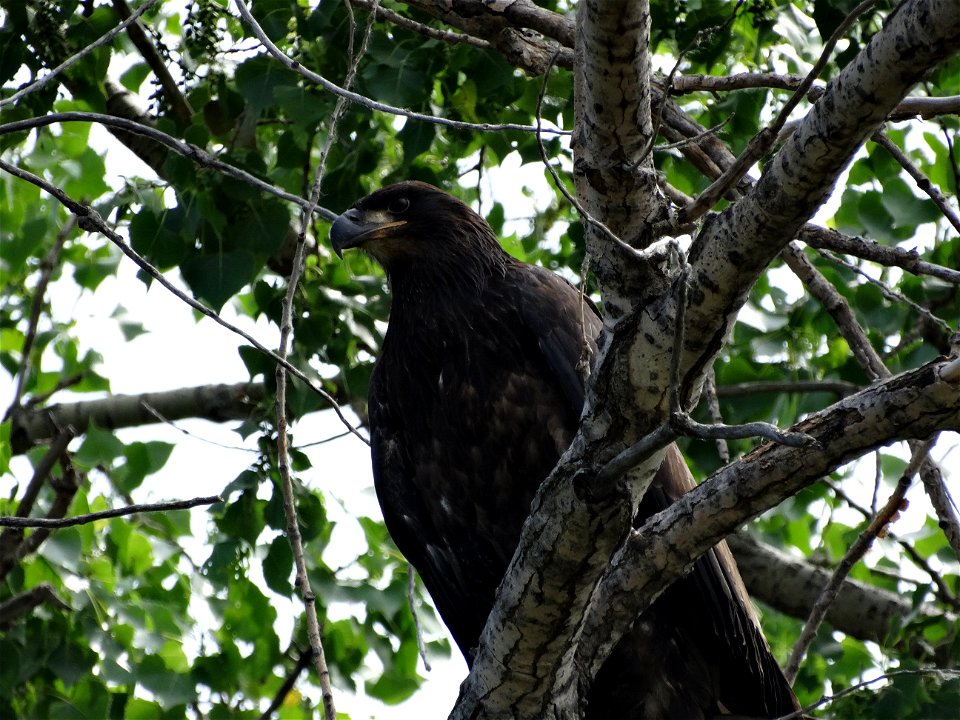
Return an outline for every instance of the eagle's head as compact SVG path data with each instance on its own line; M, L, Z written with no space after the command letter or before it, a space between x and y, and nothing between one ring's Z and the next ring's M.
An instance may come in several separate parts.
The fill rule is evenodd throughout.
M332 224L330 236L333 249L340 257L345 249L360 248L373 257L393 279L410 271L429 272L429 268L444 268L448 272L454 266L474 270L486 260L502 265L504 253L486 221L461 201L434 186L416 181L406 181L385 187L358 201Z

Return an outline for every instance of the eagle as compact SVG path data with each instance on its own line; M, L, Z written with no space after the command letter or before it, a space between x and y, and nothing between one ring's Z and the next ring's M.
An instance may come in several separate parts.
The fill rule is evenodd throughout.
M418 571L441 616L469 664L540 483L547 477L578 430L591 351L602 326L597 312L570 283L552 271L514 259L500 245L488 222L461 201L430 184L409 181L387 186L359 200L334 221L329 235L336 254L355 247L371 255L386 273L392 297L388 327L371 378L368 401L374 483L386 526L398 548ZM674 584L636 620L599 672L587 697L586 717L593 719L707 718L725 714L772 718L798 710L797 702L763 636L730 551L723 542L700 558L689 575ZM695 485L678 448L672 445L636 515L636 527Z

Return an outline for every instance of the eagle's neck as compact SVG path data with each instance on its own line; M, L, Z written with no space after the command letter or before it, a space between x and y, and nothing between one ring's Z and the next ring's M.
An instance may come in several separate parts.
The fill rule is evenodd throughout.
M399 258L385 266L393 297L390 324L408 321L421 325L428 316L439 321L446 319L455 320L464 313L469 313L483 301L483 296L489 285L503 279L508 265L513 261L491 234L487 237L470 237L436 242L427 252L404 258Z

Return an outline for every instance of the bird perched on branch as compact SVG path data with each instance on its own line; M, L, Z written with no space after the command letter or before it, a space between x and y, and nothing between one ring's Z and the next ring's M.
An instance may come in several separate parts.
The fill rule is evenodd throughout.
M384 188L358 201L334 222L330 235L335 252L358 247L376 259L388 275L393 301L388 328L369 386L369 417L375 487L388 530L400 550L418 570L440 614L469 663L528 514L532 498L575 435L583 405L586 361L602 323L571 284L547 269L520 262L504 252L486 221L451 195L424 183L404 182ZM587 718L697 718L725 714L772 717L795 711L795 699L761 633L730 552L722 543L698 560L691 574L668 589L635 623L600 670L587 701ZM641 504L636 524L662 509L694 485L677 447L673 446Z

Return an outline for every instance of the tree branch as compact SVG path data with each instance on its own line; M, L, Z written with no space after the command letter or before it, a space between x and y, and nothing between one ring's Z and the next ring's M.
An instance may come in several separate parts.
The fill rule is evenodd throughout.
M780 612L795 618L807 617L823 587L829 582L831 574L828 570L759 541L742 530L727 536L726 540L736 558L737 565L751 596ZM889 647L891 643L890 630L918 611L924 616L943 617L939 607L923 605L916 610L908 598L847 577L840 587L836 602L828 608L826 620L831 626L848 635ZM928 649L910 648L915 656L926 656ZM956 616L947 616L947 622L956 622Z
M750 287L778 252L792 239L825 198L850 158L926 71L957 52L960 42L960 6L950 0L913 0L902 5L851 63L829 83L823 96L765 168L761 179L735 205L708 220L690 251L690 262L694 267L689 319L687 336L690 372L698 375L711 363ZM717 318L726 319L719 329Z
M33 528L57 529L87 524L100 520L143 513L162 512L192 508L201 505L208 505L225 501L219 496L206 496L187 500L145 504L134 504L124 507L84 514L66 518L27 518L11 516L0 516L0 527Z
M812 247L839 252L890 267L898 267L914 274L935 277L951 284L960 285L960 271L924 261L915 250L906 250L902 248L885 246L875 241L863 238L852 238L833 229L820 227L809 223L803 226L798 234L797 239Z
M137 395L118 395L97 400L55 405L34 410L20 410L12 415L11 448L15 454L23 453L31 447L56 436L59 428L71 426L79 433L83 433L91 422L102 428L110 430L149 424L166 420L178 420L186 418L200 418L218 422L249 419L265 395L264 385L260 382L246 382L230 385L210 385Z
M57 595L51 584L45 582L10 598L0 604L0 629L8 629L19 619L41 604L45 603L65 612L71 611L73 609Z
M193 111L187 100L182 94L168 68L167 63L150 40L143 26L139 20L135 19L127 25L127 34L156 77L171 108L178 127L182 130L190 126L192 119ZM132 16L131 11L125 0L113 0L113 7L118 16L126 23Z
M792 429L813 436L819 444L793 448L778 444L766 444L722 469L630 535L615 557L596 591L590 612L602 618L603 627L612 631L612 636L583 635L578 652L578 664L592 677L605 658L606 653L635 619L663 590L689 570L696 558L740 525L772 507L847 462L891 441L907 438L924 438L942 429L960 430L960 380L948 381L941 377L951 361L937 360L918 369L894 377L851 396L795 425Z
M282 52L269 38L257 22L242 0L236 0L235 4L245 22L270 55L280 62L283 66L298 74L310 82L321 87L335 95L373 110L461 130L484 132L513 131L528 132L537 132L536 127L509 123L505 124L473 123L454 120L412 111L407 109L378 102L360 94L339 86L305 67ZM547 128L542 131L558 135L568 134L564 131Z

